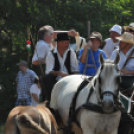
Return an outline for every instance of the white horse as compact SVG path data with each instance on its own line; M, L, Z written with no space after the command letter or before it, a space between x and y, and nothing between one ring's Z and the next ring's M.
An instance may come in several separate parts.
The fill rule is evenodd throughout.
M114 110L115 106L115 97L117 102L119 99L119 74L118 65L117 65L120 59L119 55L118 53L114 61L114 62L106 60L106 62L103 58L102 54L101 53L99 58L100 60L101 66L97 73L97 74L80 92L77 98L76 105L76 109L78 108L86 102L89 94L90 92L93 87L93 91L90 96L88 102L89 102L96 105L101 107L104 113L102 113L90 110L84 109L80 109L77 115L76 114L76 118L79 123L80 127L74 122L70 123L72 124L72 131L76 134L117 134L117 132L121 115L121 113L119 109ZM80 85L83 80L83 76L81 75L73 75L65 77L58 82L57 82L52 91L50 105L50 107L54 109L55 111L58 110L64 124L66 124L67 119L68 120L70 105L72 101L74 95L77 90L78 86Z

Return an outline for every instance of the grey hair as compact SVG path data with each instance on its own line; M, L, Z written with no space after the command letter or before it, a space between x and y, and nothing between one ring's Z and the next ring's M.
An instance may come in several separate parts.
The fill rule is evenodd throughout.
M51 33L51 30L46 28L46 26L45 28L44 26L40 28L38 32L37 39L39 40L43 40L45 37L46 32L47 33Z

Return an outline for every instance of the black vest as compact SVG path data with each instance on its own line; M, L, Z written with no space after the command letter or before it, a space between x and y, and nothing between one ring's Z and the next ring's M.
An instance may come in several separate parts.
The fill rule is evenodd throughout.
M69 74L72 74L71 70L70 61L70 56L71 52L70 49L67 53L67 57L66 57L64 65L65 65ZM55 71L59 71L60 69L60 67L59 60L56 52L55 54L53 50L51 51L55 59L55 64L53 70Z

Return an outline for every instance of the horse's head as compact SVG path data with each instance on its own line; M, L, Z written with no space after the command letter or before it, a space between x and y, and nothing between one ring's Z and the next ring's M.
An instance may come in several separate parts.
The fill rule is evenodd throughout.
M118 52L114 61L107 60L105 61L101 53L100 56L100 61L101 65L99 71L98 70L99 91L100 99L102 106L103 109L105 113L109 113L113 111L114 104L116 99L118 99L119 93L119 87L120 81L118 65L120 58L119 54Z

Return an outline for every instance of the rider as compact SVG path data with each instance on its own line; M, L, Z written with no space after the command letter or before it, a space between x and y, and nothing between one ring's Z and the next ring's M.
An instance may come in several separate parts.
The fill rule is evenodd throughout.
M69 47L70 39L67 33L66 32L64 33L59 33L58 32L56 42L57 40L57 46L54 50L49 52L46 58L46 72L44 73L48 74L45 76L45 85L47 89L48 94L48 99L50 99L51 93L51 91L55 83L62 78L69 75L69 74L73 74L78 73L78 64L75 52Z
M98 32L92 32L91 37L90 35L90 39L87 44L88 45L85 45L84 49L81 49L80 52L80 56L79 54L80 60L79 66L80 70L80 74L84 74L83 73L90 76L95 76L97 71L100 66L99 57L99 56L101 52L103 56L106 60L107 58L105 52L103 50L99 49L100 44L101 46L102 39L102 35ZM86 65L87 67L87 68L85 67Z
M114 60L115 57L117 52L119 52L120 56L119 68L120 70L122 81L120 85L121 90L120 91L124 94L129 97L131 96L133 90L134 76L134 36L130 33L126 32L121 36L123 37L116 37L116 40L117 38L120 42L119 45L119 49L114 50L110 58L112 60ZM128 132L132 127L132 120L125 115L125 117L122 113L123 117L123 122L120 123L119 132L119 134L121 133L122 134L127 134ZM122 98L121 99L122 103L124 104L125 108L128 108L128 105L127 107L128 102ZM129 57L131 58L128 58Z
M121 36L123 37L116 37L116 40L117 38L120 42L119 45L119 49L114 50L110 58L112 60L114 60L115 57L117 52L119 52L120 56L120 60L119 65L120 72L122 76L123 83L121 85L123 88L125 85L125 88L129 88L132 87L134 80L134 56L133 58L134 54L134 43L133 39L134 39L133 35L130 33L126 32ZM127 63L125 63L127 59L130 55L130 58Z

